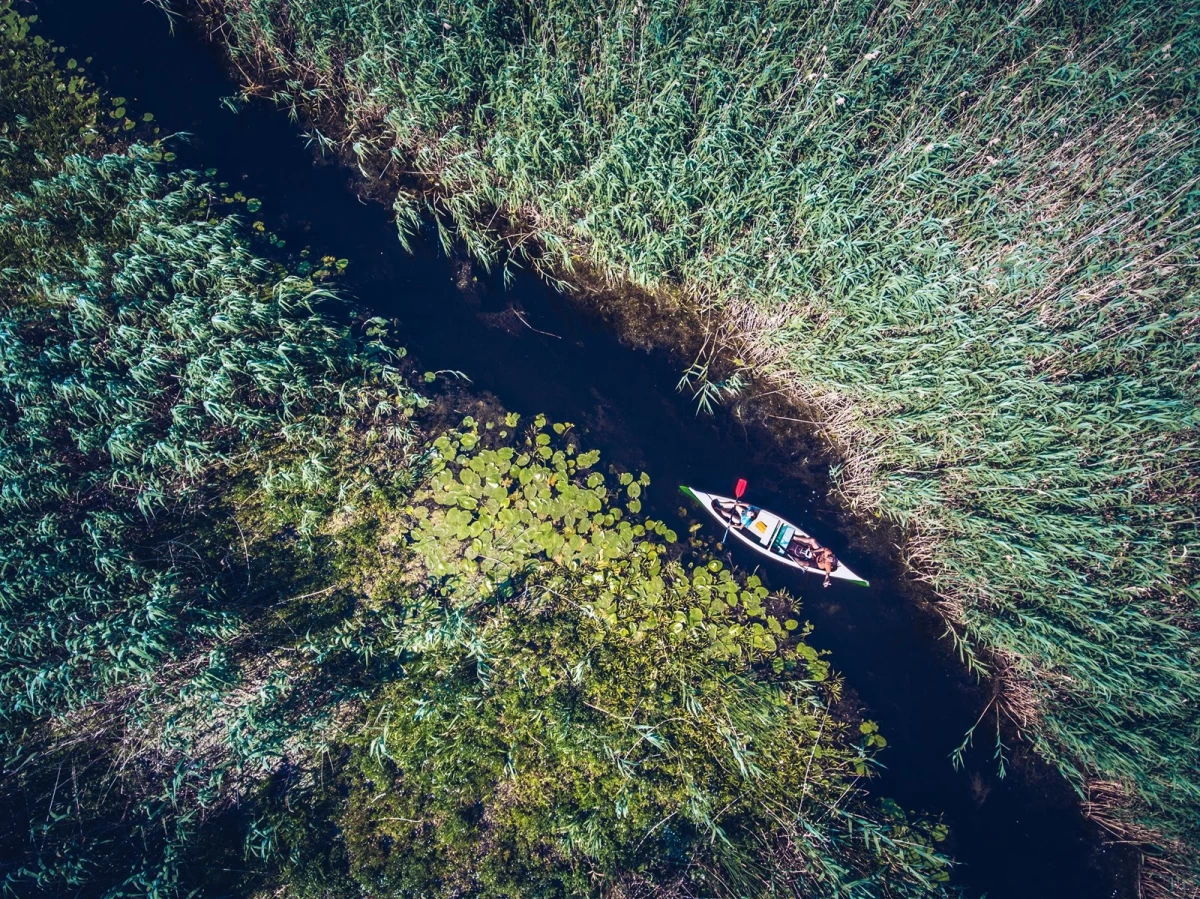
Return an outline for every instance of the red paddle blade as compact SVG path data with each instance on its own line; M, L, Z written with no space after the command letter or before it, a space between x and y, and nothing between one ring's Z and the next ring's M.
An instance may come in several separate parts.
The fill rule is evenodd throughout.
M735 489L735 497L739 499L743 496L747 486L747 481L744 479L738 479Z

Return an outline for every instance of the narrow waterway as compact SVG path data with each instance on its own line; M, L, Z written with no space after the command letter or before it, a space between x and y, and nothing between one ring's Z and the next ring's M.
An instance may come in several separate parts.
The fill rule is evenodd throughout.
M942 815L951 828L957 879L973 896L1132 897L1129 860L1117 849L1104 847L1061 778L1014 746L1017 763L1002 780L992 759L995 731L984 730L961 771L953 769L948 755L987 704L987 691L962 673L935 614L913 599L901 579L894 534L861 534L826 496L827 470L816 444L795 436L784 442L754 416L753 385L741 399L751 413L696 414L695 403L674 388L687 361L623 346L610 332L531 276L519 277L510 291L427 249L409 257L399 246L388 209L356 198L349 173L333 164L318 165L285 115L260 102L233 114L219 100L236 92L215 50L182 22L172 37L164 13L140 0L40 0L40 31L80 59L95 57L90 71L138 112L152 111L164 133L186 131L192 138L175 146L181 163L198 168L215 167L232 188L262 200L264 221L293 247L306 246L352 260L340 287L366 308L400 323L396 333L427 370L457 370L471 378L470 390L490 393L509 409L575 422L609 461L652 475L644 510L686 532L678 484L723 491L739 476L750 480L750 498L808 527L873 584L870 590L837 584L823 591L817 578L799 578L778 566L759 571L767 580L801 598L803 616L815 623L814 644L832 651L832 661L890 741L881 758L887 768L871 788L910 809ZM734 561L753 568L759 560L737 549ZM654 342L670 347L673 335L658 334Z

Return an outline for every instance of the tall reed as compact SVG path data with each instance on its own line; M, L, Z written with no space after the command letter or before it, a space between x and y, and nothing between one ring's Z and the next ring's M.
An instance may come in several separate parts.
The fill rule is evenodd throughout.
M206 815L238 801L274 767L316 739L349 688L311 682L301 695L293 693L294 668L253 621L264 589L287 587L284 577L256 586L246 537L230 504L231 485L248 471L272 474L264 489L287 482L339 496L330 460L350 445L402 443L412 435L404 411L422 403L400 376L397 353L377 340L362 339L315 307L335 299L253 253L244 223L210 213L211 190L192 173L170 173L148 159L152 149L135 144L129 155L67 156L52 176L1 198L0 255L11 262L0 273L0 767L0 805L13 811L0 826L5 891L106 891L113 895L170 895L177 889L181 865ZM369 470L369 453L361 452L354 470ZM394 458L399 478L405 471L402 450ZM301 459L281 467L281 450Z
M313 119L369 172L408 173L430 192L401 191L396 202L402 228L423 207L485 263L503 263L538 242L545 270L562 278L582 259L617 281L682 292L696 304L720 309L741 328L739 354L822 410L844 456L837 483L849 504L907 525L911 566L937 590L948 618L1004 668L1008 716L1072 782L1113 781L1107 812L1193 846L1175 857L1200 857L1200 778L1193 760L1200 733L1197 627L1197 335L1198 175L1197 84L1200 11L1185 3L1126 0L1001 3L611 0L599 3L360 0L193 0L217 17L242 67L260 73L275 101ZM487 229L497 210L512 218L507 239Z

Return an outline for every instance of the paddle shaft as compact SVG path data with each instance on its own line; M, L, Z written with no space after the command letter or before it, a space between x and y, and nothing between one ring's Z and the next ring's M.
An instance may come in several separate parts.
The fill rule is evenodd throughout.
M740 500L744 493L748 482L744 479L738 479L735 486L735 506L720 545L724 546L728 536L728 534L733 522L733 515L737 515L736 500Z

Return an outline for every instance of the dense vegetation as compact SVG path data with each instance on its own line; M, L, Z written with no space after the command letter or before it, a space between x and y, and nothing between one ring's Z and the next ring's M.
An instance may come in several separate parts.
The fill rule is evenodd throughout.
M365 893L413 896L612 895L835 896L926 895L948 876L930 848L941 830L910 824L894 805L871 809L854 795L853 782L868 772L870 748L886 744L872 723L847 720L829 664L807 645L785 599L712 563L682 565L672 531L631 511L647 478L623 474L616 481L595 470L598 453L579 452L568 424L520 426L512 415L481 426L473 420L432 442L430 476L397 514L374 509L339 523L341 539L362 541L376 560L354 614L336 631L358 657L391 660L403 671L374 696L344 772L350 795L342 825L349 868ZM302 868L318 838L284 815L270 823L294 861L294 883L311 884ZM342 651L330 640L319 654Z
M1177 861L1200 857L1200 778L1193 760L1200 731L1197 639L1197 254L1200 154L1196 91L1200 14L1192 4L1133 1L927 4L764 2L417 2L318 0L197 1L218 19L241 65L264 76L257 89L310 118L317 138L358 157L364 172L410 170L422 195L401 189L396 201L402 228L424 206L486 263L521 261L539 243L538 266L562 279L585 260L589 268L724 311L736 355L818 408L845 458L838 484L849 503L910 527L909 557L975 650L986 650L1008 687L998 710L1097 803L1096 812L1125 833L1171 843Z
M639 515L645 475L600 472L569 426L494 412L482 423L455 414L452 428L408 385L402 355L378 320L361 320L286 261L263 259L264 239L225 209L220 186L162 164L163 147L138 143L110 152L129 131L124 105L98 96L75 65L57 69L50 46L29 39L28 22L1 3L5 118L0 203L0 801L0 872L6 894L164 895L281 889L295 894L436 896L921 896L947 893L948 864L933 848L945 832L863 792L884 737L842 700L840 681L808 642L790 599L685 550L665 525Z
M189 175L169 175L135 155L66 158L60 173L11 198L0 213L0 241L23 259L0 280L5 305L0 317L0 396L3 400L0 586L0 715L12 725L14 764L41 741L78 740L77 727L97 742L124 725L124 741L151 741L177 696L222 684L222 693L240 680L223 648L245 628L248 557L242 566L204 530L214 516L236 515L220 501L221 484L277 445L301 447L310 467L333 453L359 419L376 420L399 398L413 400L381 345L357 342L312 309L312 285L293 278L271 279L269 264L249 253L236 220L209 218L204 212L206 190ZM215 774L184 749L185 726L157 747L160 754L180 756L162 786L173 801L193 777L210 780ZM69 793L61 793L63 823L70 829ZM147 827L159 827L161 814L148 812ZM60 811L51 798L49 824Z

